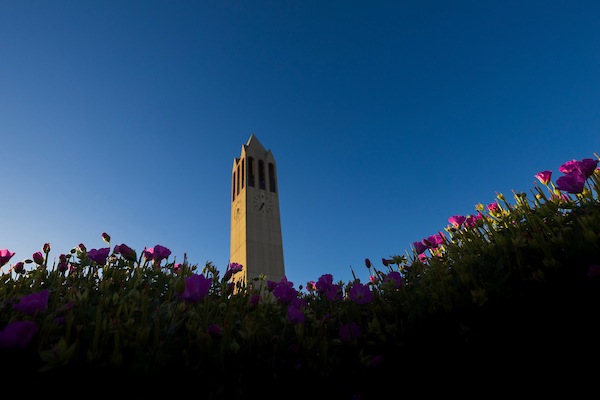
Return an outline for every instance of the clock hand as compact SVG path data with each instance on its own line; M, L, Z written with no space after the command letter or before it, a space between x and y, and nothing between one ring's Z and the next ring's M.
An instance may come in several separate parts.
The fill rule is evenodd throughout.
M259 207L259 211L263 209L262 208L263 208L265 203L263 202L261 205L260 209Z

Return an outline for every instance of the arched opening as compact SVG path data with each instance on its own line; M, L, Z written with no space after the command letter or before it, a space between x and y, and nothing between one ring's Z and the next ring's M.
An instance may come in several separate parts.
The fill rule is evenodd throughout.
M275 172L273 163L269 163L268 167L269 179L270 191L274 193L276 192Z
M261 189L265 189L265 173L264 162L263 160L259 160L258 165L259 163L258 169L259 167L259 188Z
M248 185L252 187L256 186L255 185L254 181L255 177L254 165L254 161L252 157L249 157L248 160Z

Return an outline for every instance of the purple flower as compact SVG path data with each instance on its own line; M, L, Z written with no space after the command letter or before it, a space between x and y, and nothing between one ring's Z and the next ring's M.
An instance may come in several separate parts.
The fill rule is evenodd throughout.
M253 295L250 301L250 304L251 308L256 308L258 305L261 299L261 296L257 294Z
M439 234L429 236L427 239L423 239L423 243L429 247L427 248L430 248L435 249L439 247L439 245L443 243L443 236L441 233L437 233Z
M35 323L31 321L15 321L6 326L4 330L0 332L0 348L17 347L24 348L28 345L36 331L37 327Z
M238 272L242 271L243 267L241 264L235 263L229 263L229 268L226 272L223 278L225 280L223 281L228 281L232 276Z
M66 262L61 261L57 266L57 270L60 272L66 272L68 270L68 266Z
M305 316L300 309L292 305L288 306L287 319L288 322L293 324L297 324L301 323L305 321Z
M579 170L588 178L593 174L595 169L597 168L599 161L600 160L588 159L583 159L579 164Z
M351 324L348 324L340 326L339 330L339 334L342 339L343 340L347 342L360 336L362 332L358 326L353 322L349 323Z
M589 274L588 272L589 277L600 277L600 266L598 265L590 265L589 270Z
M47 308L49 295L49 290L45 289L40 293L33 293L29 295L23 296L20 300L19 304L14 304L12 308L17 309L28 314L33 315L39 312L45 312Z
M44 263L44 257L42 253L43 252L37 252L32 255L33 260L36 264L41 265Z
M580 170L579 169L579 167L580 161L574 160L567 162L559 167L559 171L563 173L564 174L568 174L572 172Z
M550 182L552 173L552 171L542 171L535 175L535 176L542 184L546 185Z
M22 262L18 262L14 265L13 269L15 272L16 273L24 273L24 263Z
M385 284L389 284L390 285L394 288L400 288L402 285L402 275L397 271L391 271L386 277L384 281Z
M15 253L13 251L12 254L9 250L5 249L1 249L3 250L0 250L0 267L6 264L12 257Z
M211 324L208 328L208 333L213 337L219 336L222 332L222 329L216 324Z
M176 293L176 296L185 301L192 304L196 304L202 300L208 293L212 283L212 279L208 279L202 274L193 274L189 277L185 278L185 290L180 294Z
M286 304L291 302L297 296L298 292L293 288L293 282L288 282L286 278L284 277L273 291L273 294L281 303Z
M578 170L575 170L557 179L556 183L556 187L558 190L565 191L569 193L577 194L582 192L585 184L586 178L585 174Z
M456 215L449 218L448 221L451 224L456 228L460 228L466 219L464 216Z
M315 286L318 293L323 293L327 292L330 286L332 285L333 281L333 276L330 274L323 274L318 280Z
M121 244L114 247L114 252L115 254L119 254L125 259L131 261L136 261L137 257L137 256L136 252L126 245L125 244Z
M373 295L368 286L357 282L357 283L353 284L349 291L349 295L352 300L359 304L363 304L367 303L371 301L373 297Z
M161 260L164 259L168 258L168 257L171 253L171 251L165 247L158 245L157 245L152 248L150 248L144 251L144 256L146 259L153 260L156 262L154 263L160 264Z
M332 284L327 288L326 293L327 298L331 301L334 302L338 301L342 299L342 288L340 285Z
M102 237L104 241L110 244L110 238L111 240L110 236L106 233L102 233Z
M413 247L414 247L417 254L420 254L427 250L427 246L423 243L421 242L413 242Z
M110 251L110 248L103 248L99 249L91 249L88 253L88 257L99 264L105 264Z
M267 280L267 290L271 292L277 287L277 283L273 281Z

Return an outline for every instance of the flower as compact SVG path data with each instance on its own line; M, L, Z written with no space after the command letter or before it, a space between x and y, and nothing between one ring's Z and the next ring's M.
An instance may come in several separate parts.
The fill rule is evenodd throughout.
M352 300L359 304L363 304L367 303L371 301L373 297L373 295L368 286L357 282L357 283L353 284L349 291L349 295Z
M420 254L427 250L427 246L423 243L421 242L413 242L413 247L414 247L417 254Z
M586 178L585 174L578 170L575 170L557 179L556 184L556 189L560 190L575 194L582 192L585 184Z
M110 244L110 240L111 240L110 236L106 233L102 233L102 237L104 241Z
M552 173L552 171L542 171L535 175L535 176L542 184L546 185L550 182Z
M300 309L292 305L288 306L287 318L288 323L297 324L304 322L306 318Z
M390 285L394 288L400 288L402 285L402 275L397 271L393 271L388 274L384 280L384 283Z
M258 305L261 299L261 296L257 294L254 294L250 300L250 304L251 308L256 308Z
M448 221L451 224L456 228L460 228L466 219L464 216L458 215L456 215L449 218Z
M208 293L212 283L212 279L208 279L202 274L193 274L189 277L185 278L185 290L180 294L176 292L176 296L185 301L192 304L195 304L201 301Z
M6 326L4 330L0 332L0 347L3 348L13 347L24 348L28 345L37 329L37 325L31 321L15 321Z
M497 203L494 202L486 206L487 210L493 213L500 212L500 209Z
M443 234L439 233L435 235L430 235L427 239L423 239L423 243L430 248L435 249L439 247L439 245L443 243Z
M122 257L127 260L132 261L136 261L137 257L137 256L136 252L126 245L125 244L121 244L114 247L114 250L113 250L115 254L121 254Z
M68 266L66 262L61 261L57 266L57 270L60 272L66 272L68 270Z
M325 293L327 297L330 301L334 302L338 301L342 299L342 289L341 285L331 284L327 289Z
M589 270L589 274L588 272L589 277L600 277L600 266L598 265L590 265Z
M22 262L18 262L14 265L13 269L15 272L16 273L23 273L24 271L24 263Z
M152 248L150 248L144 251L144 255L146 259L153 260L157 263L161 263L159 262L163 259L166 259L171 253L171 251L165 247L158 245L157 245Z
M599 161L600 160L588 159L584 159L579 163L578 167L581 172L588 178L593 174L595 169L597 168Z
M13 251L12 254L9 250L5 249L1 249L3 250L0 250L0 267L6 264L12 257L15 253Z
M42 253L41 252L37 252L32 255L33 260L36 264L41 265L44 263L44 257Z
M298 292L293 288L293 282L288 282L286 277L284 277L273 291L273 294L281 303L286 304L291 302L297 296Z
M222 332L222 329L216 324L211 324L208 328L208 333L213 337L219 336Z
M88 257L99 264L105 264L110 251L110 248L103 248L99 249L91 249L88 253Z
M232 276L243 269L243 265L236 263L230 263L229 265L229 269L228 269L223 277L224 281L228 281Z
M49 243L45 243L43 246L43 252L47 254L50 252L51 248Z
M351 324L348 324L340 326L339 330L339 334L342 339L343 340L347 342L360 336L362 332L358 326L353 322L349 323Z
M312 292L316 290L315 282L313 281L308 281L306 285L306 290L310 292Z
M575 171L579 170L579 167L580 161L574 160L567 162L559 167L559 171L563 173L564 174L568 174Z
M326 293L332 284L333 280L333 276L330 274L323 274L318 280L315 286L318 293Z
M29 295L23 296L20 300L19 304L14 304L12 308L16 309L31 315L34 315L39 312L45 312L47 308L49 295L49 290L47 289L39 293L33 293Z
M267 289L270 293L271 292L277 287L277 283L273 281L269 280L267 280Z

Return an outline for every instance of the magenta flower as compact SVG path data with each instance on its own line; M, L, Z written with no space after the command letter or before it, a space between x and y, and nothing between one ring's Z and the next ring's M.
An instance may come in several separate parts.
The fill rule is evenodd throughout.
M458 215L456 215L449 218L448 221L451 224L456 228L460 228L466 219L464 216Z
M286 304L291 302L297 296L298 292L293 287L293 282L288 282L286 278L284 277L273 291L273 294L281 303Z
M287 321L292 324L298 324L304 322L306 318L305 316L300 309L292 305L291 304L288 308L287 317Z
M348 342L359 337L360 336L362 332L360 328L353 322L349 323L351 324L348 324L340 326L339 330L339 334L342 339L343 340L347 342Z
M312 292L316 290L316 285L314 281L308 281L306 285L306 290L312 293Z
M33 260L36 264L41 265L44 263L44 257L42 253L43 252L37 252L32 255Z
M3 250L0 250L0 267L4 265L13 257L15 253L13 251L12 254L9 250L5 249L1 249Z
M210 335L210 336L214 337L218 336L222 334L222 329L216 324L211 324L208 328L208 332Z
M88 253L88 257L99 264L105 264L110 251L110 248L103 248L99 249L91 249Z
M373 297L373 295L368 286L357 282L357 283L353 284L349 291L349 295L352 300L359 304L363 304L367 303L371 301Z
M114 247L114 252L115 254L119 254L125 259L131 261L135 261L137 260L137 256L136 252L126 245L125 244L121 244Z
M17 262L13 267L13 269L15 273L24 273L24 263L22 262Z
M579 167L580 161L574 160L567 162L559 167L559 171L563 173L564 174L568 174L572 172L580 170L579 169Z
M585 174L578 170L575 170L557 179L556 183L556 187L558 190L565 191L569 193L577 194L582 192L585 185L586 178Z
M192 304L196 304L202 300L208 293L212 283L212 279L208 279L202 274L193 274L189 277L185 278L185 290L180 294L176 293L176 296L185 301Z
M552 171L542 171L535 175L535 176L542 184L546 185L550 182L552 173Z
M439 247L439 245L443 243L443 236L441 233L437 233L439 234L429 236L427 239L423 239L423 243L430 248L435 249Z
M29 343L33 337L37 329L37 327L35 323L31 321L15 321L6 326L4 330L0 332L0 348L7 348L12 347L25 348Z
M34 315L39 312L45 312L47 308L49 295L49 290L46 289L39 293L33 293L29 295L23 296L18 304L14 304L12 308L16 309L31 315Z
M498 212L500 212L500 209L497 203L494 202L486 206L487 210L493 213Z
M583 159L579 164L578 166L580 171L588 178L593 174L595 169L597 168L599 161L600 160L588 159Z
M106 233L102 233L102 237L104 241L110 244L110 240L111 240L110 236Z

